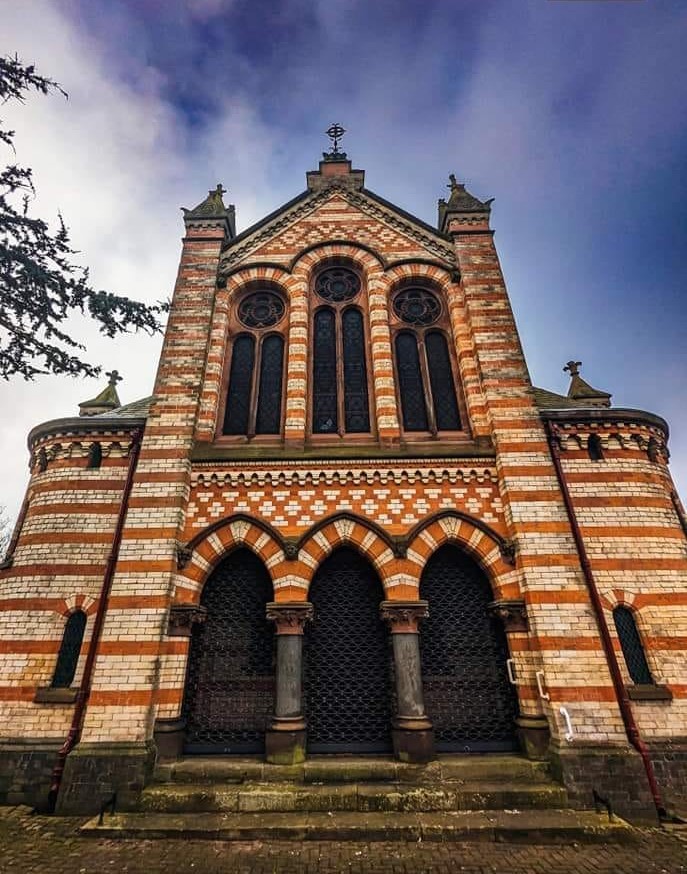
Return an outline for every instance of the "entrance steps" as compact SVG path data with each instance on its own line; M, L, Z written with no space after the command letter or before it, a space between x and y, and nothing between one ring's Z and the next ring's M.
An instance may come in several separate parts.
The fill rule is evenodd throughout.
M590 812L567 810L567 793L549 774L547 763L530 761L513 755L443 756L423 766L379 757L314 757L296 766L269 765L256 759L195 757L158 765L153 782L143 791L134 810L94 818L82 828L84 833L110 837L180 837L237 840L536 840L540 842L626 838L631 829L622 821Z

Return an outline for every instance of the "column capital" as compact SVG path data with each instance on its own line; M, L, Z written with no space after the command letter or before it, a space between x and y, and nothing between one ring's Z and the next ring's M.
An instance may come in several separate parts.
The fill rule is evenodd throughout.
M191 637L193 627L205 622L207 614L207 609L199 605L191 604L173 604L170 609L168 620L167 636Z
M417 633L419 621L429 615L428 604L427 600L405 601L386 601L380 603L380 617L390 625L391 633Z
M491 602L487 607L491 615L502 621L506 632L522 632L528 630L526 605L524 600L516 599L502 599Z
M314 614L313 604L304 600L303 602L268 602L266 609L267 620L275 622L277 635L303 635L305 623L313 618Z

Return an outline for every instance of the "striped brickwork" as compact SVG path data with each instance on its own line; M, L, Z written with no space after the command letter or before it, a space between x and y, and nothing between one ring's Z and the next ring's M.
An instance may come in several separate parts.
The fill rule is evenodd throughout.
M83 656L90 640L93 614L97 607L105 561L109 552L127 468L130 439L129 431L100 431L95 423L88 434L63 431L40 438L32 444L28 508L10 566L0 574L0 737L65 738L71 718L71 704L44 705L33 702L38 689L50 686L67 617L78 608L88 615L82 650ZM102 465L97 469L88 469L89 446L98 441L102 450ZM74 685L78 685L84 658L79 659Z
M687 542L670 495L674 487L668 471L664 432L660 427L619 419L596 423L566 423L559 428L562 463L597 584L601 593L622 671L628 686L632 685L617 637L611 611L616 605L624 605L632 609L655 684L666 686L672 694L673 701L632 701L635 717L642 732L653 740L684 736L687 717ZM599 435L603 459L591 460L588 451L588 441L591 434Z

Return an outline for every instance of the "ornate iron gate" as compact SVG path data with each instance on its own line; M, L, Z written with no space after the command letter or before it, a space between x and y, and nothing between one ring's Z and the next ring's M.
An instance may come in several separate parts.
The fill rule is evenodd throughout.
M517 749L514 721L517 714L517 698L506 674L507 645L504 630L500 623L489 615L486 607L493 598L488 579L473 561L456 547L444 546L429 560L422 577L420 593L429 603L429 616L421 626L420 639L424 690L427 713L433 723L437 750L475 752Z
M238 550L222 562L209 578L203 590L200 603L208 609L206 621L194 630L190 650L183 711L187 721L187 729L185 751L191 753L224 753L261 752L264 748L264 733L274 706L274 633L266 619L266 604L272 597L271 581L265 567L255 555L247 550Z
M308 748L310 752L386 752L391 750L391 718L392 706L389 639L386 627L379 617L379 604L383 597L383 589L372 567L352 549L341 549L326 560L318 571L310 589L310 599L314 606L314 620L306 628L305 653L305 697L308 722Z

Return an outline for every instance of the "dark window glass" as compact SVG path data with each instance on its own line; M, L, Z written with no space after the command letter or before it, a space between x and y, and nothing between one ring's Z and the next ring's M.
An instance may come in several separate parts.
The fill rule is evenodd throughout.
M631 610L622 606L614 608L613 615L614 621L629 674L635 684L653 684L653 679L646 658L634 617Z
M316 312L314 322L313 355L313 433L337 433L338 427L337 404L336 342L335 319L334 311L324 307Z
M429 325L436 321L441 313L441 306L438 299L430 292L421 288L408 288L396 295L393 302L393 307L396 314L401 320L409 324L423 326Z
M233 347L227 402L224 426L224 433L230 435L247 434L249 421L251 388L255 355L255 345L254 338L248 335L240 335L236 340Z
M588 439L588 452L589 456L592 461L602 461L604 458L601 440L598 434L591 434Z
M270 335L264 339L262 344L256 429L256 434L278 434L280 430L283 369L283 359L284 345L282 337L277 335Z
M261 328L273 326L279 322L285 313L285 304L280 295L270 291L254 293L243 299L238 308L238 315L241 322L248 327L255 328Z
M100 443L96 442L91 445L89 449L87 467L90 469L97 469L101 467L102 461L102 449Z
M86 614L81 611L76 611L68 617L58 655L52 682L52 686L60 688L69 687L74 678L81 648L87 619Z
M352 433L366 432L370 430L369 410L363 317L359 310L351 308L344 311L342 319L343 341L344 392L345 430Z
M426 354L435 414L436 426L438 430L458 430L461 426L455 388L446 339L443 334L434 331L427 334L425 340Z
M413 334L402 332L396 336L395 345L404 429L408 431L427 431L429 427L416 338Z

